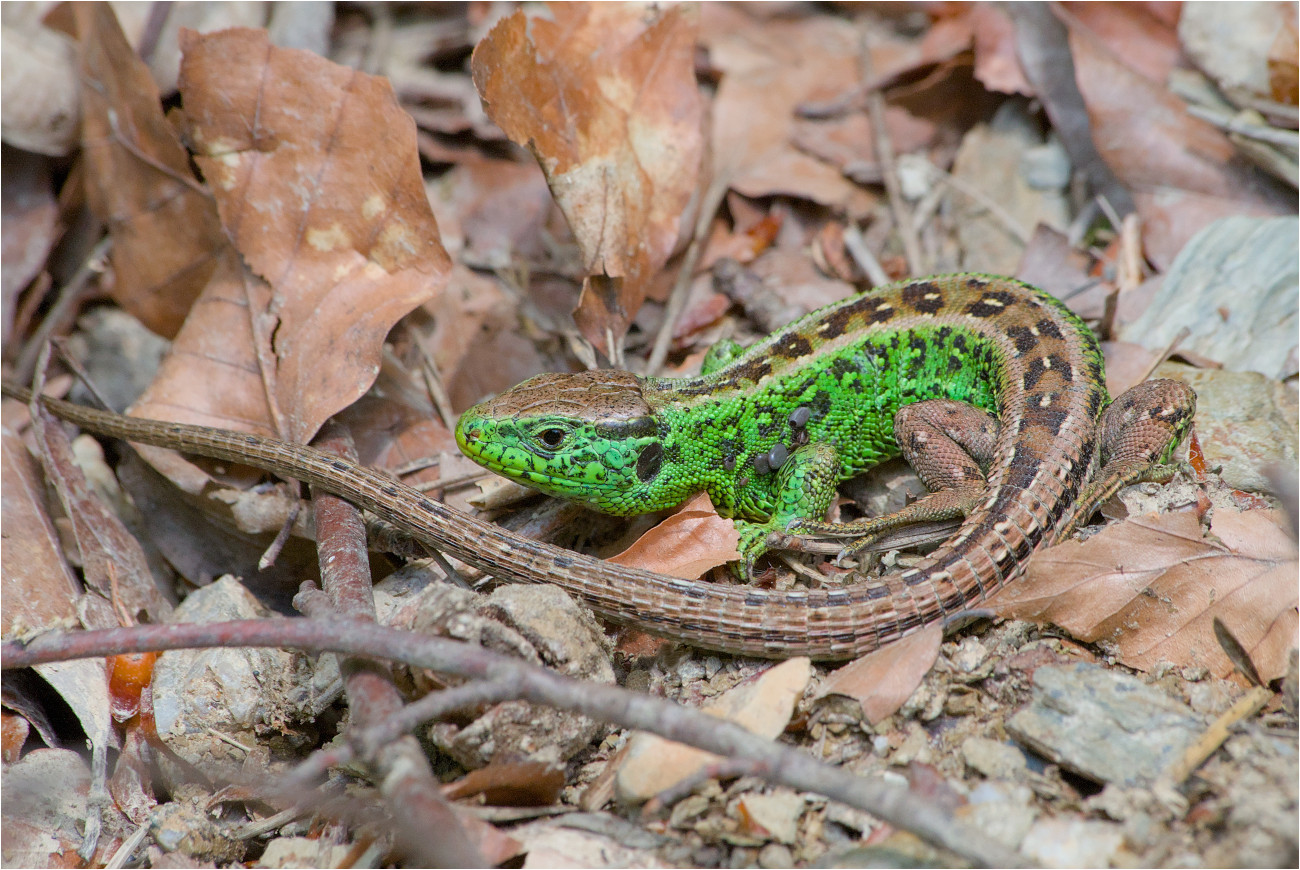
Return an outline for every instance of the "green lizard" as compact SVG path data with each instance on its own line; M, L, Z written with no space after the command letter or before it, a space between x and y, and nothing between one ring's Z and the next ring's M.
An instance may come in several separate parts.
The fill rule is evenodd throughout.
M1067 534L1122 485L1141 479L1168 479L1167 461L1190 427L1196 395L1179 381L1152 381L1131 390L1112 405L1105 389L1102 356L1091 330L1057 299L1028 285L994 276L963 274L900 282L817 310L737 355L730 346L714 349L701 376L655 380L617 371L540 375L465 412L455 430L460 449L477 463L510 479L617 516L667 509L705 490L721 515L735 517L741 536L742 574L766 551L771 533L826 533L861 536L857 549L883 533L919 519L970 518L922 575L948 581L956 566L985 592L1015 575L1030 550ZM889 517L838 527L822 522L838 483L902 452L933 493Z

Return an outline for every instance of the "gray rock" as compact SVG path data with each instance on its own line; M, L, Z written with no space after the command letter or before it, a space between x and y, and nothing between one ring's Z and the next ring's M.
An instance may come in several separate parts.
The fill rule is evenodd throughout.
M1064 767L1094 781L1137 786L1153 782L1204 730L1207 721L1159 690L1134 677L1087 664L1038 668L1033 675L1035 692L1030 704L1007 721L1007 729L1017 741Z

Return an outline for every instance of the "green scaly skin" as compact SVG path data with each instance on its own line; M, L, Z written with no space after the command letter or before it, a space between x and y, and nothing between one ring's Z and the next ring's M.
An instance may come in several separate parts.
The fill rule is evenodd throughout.
M901 406L933 399L956 400L1002 417L1042 418L1046 439L1058 437L1065 412L1050 415L1055 392L1033 393L1028 381L1016 384L1016 401L1034 397L1043 410L1013 408L1003 380L1024 367L1045 383L1087 393L1079 402L1094 424L1110 401L1103 384L1101 355L1090 329L1058 300L1028 285L992 276L956 274L896 284L815 311L736 356L730 346L716 349L699 377L653 380L613 371L538 376L464 413L455 433L462 452L492 471L543 491L618 516L670 509L698 491L707 491L720 514L738 519L743 573L766 550L769 533L818 527L840 482L901 453L893 425ZM1179 417L1164 456L1172 452L1190 424L1190 413ZM1074 363L1049 371L1056 343L1073 353ZM1097 450L1082 459L1096 468Z

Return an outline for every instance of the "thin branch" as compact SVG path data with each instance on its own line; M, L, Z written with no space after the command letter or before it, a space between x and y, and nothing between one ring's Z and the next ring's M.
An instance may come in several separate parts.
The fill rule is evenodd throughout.
M867 109L874 138L874 144L895 224L904 252L910 275L924 274L925 270L918 236L913 227L909 209L903 196L898 176L894 152L886 125L884 97L879 89L873 88L866 92ZM863 27L860 34L860 77L863 82L870 82L875 78L867 28Z
M379 658L469 678L513 682L519 699L577 712L627 728L644 730L727 757L748 759L768 766L767 780L799 790L815 792L863 810L978 864L989 866L1022 866L1022 858L1002 845L960 823L941 808L910 793L908 788L861 777L814 760L791 748L757 736L735 724L659 699L614 687L583 682L484 649L440 638L425 637L353 619L268 619L219 623L146 625L125 629L44 634L25 643L6 641L0 646L0 661L5 669L127 652L203 647L274 647Z
M689 289L706 240L709 227L720 206L730 183L730 174L713 179L701 200L699 213L689 246L685 254L664 313L664 317L647 362L645 375L655 377L662 367L669 351L675 326L689 294Z

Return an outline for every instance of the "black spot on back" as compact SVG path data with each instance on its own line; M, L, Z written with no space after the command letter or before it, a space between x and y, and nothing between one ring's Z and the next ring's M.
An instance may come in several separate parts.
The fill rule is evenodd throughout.
M1015 297L1004 291L989 291L979 299L969 305L966 310L971 316L983 318L996 316L1006 311L1015 301Z
M939 287L931 282L921 282L905 286L902 291L902 299L905 304L917 312L925 314L934 314L943 308L944 300Z
M812 354L812 347L810 341L803 336L793 332L787 332L778 339L771 347L772 354L788 359L795 359Z
M1063 336L1057 325L1054 321L1045 318L1038 321L1036 325L1040 335L1060 340Z
M866 313L865 319L867 323L873 325L887 322L893 318L895 312L892 307L876 307L871 311Z
M1007 335L1012 339L1017 351L1021 354L1027 353L1035 348L1038 343L1038 338L1033 334L1029 328L1022 326L1012 326L1005 330Z
M1046 371L1045 360L1041 358L1031 360L1026 366L1023 381L1023 387L1025 391L1030 392L1034 391L1043 375Z

